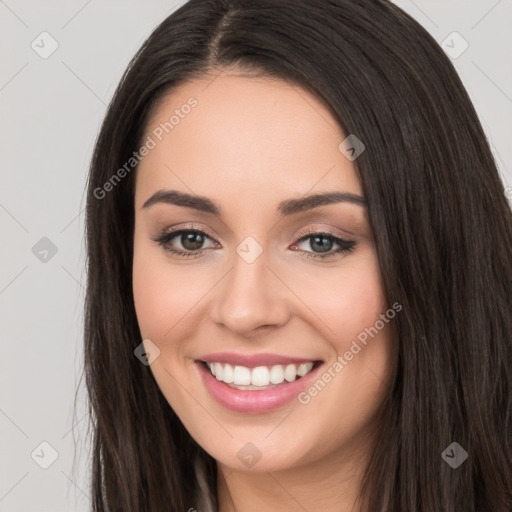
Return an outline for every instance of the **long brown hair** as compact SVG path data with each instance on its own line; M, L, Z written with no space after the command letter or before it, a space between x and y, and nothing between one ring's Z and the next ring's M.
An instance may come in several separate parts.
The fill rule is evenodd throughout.
M131 282L134 215L134 167L109 187L104 187L140 146L148 115L159 99L183 81L234 66L244 71L278 77L302 86L326 104L346 134L356 134L367 150L354 162L366 196L385 290L390 303L397 301L404 307L394 324L399 357L396 375L379 428L379 440L371 456L361 494L362 509L374 512L509 512L512 508L512 298L512 215L489 145L473 106L449 58L420 24L386 0L190 0L162 22L133 58L112 99L96 143L89 174L86 221L88 271L85 313L85 371L92 435L92 510L97 511L149 512L184 511L198 507L200 491L194 461L200 460L206 472L204 484L216 503L216 462L192 439L160 391L148 367L140 363L132 352L142 342L134 307ZM441 455L455 441L468 453L467 461L453 469Z

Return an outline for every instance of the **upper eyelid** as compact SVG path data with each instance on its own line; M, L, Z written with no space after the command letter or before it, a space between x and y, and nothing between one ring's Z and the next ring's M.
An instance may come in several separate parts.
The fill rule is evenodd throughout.
M179 226L170 228L164 228L158 232L156 236L175 235L181 232L188 232L190 231L195 232L199 232L203 234L216 241L216 237L212 234L206 229L202 227L196 227L192 225L187 225L183 226Z
M342 239L346 238L344 236L331 232L333 231L325 230L314 230L304 233L299 234L301 235L297 235L297 240L302 240L311 236L318 235L326 235L335 238Z

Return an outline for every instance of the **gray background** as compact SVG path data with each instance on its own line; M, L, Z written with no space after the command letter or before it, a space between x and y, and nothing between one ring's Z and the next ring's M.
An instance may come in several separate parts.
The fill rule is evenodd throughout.
M129 60L155 26L177 7L177 2L161 0L140 1L130 0L53 0L42 2L23 0L0 0L0 38L3 51L0 72L0 99L2 126L1 151L0 222L3 246L0 268L1 357L0 367L0 512L35 511L86 511L90 505L88 482L88 448L84 385L80 387L77 415L73 417L73 400L81 372L82 312L85 282L83 232L84 185L93 144L108 103ZM510 141L512 104L511 36L512 8L511 0L397 0L397 4L422 24L440 44L446 39L451 51L461 51L461 41L450 35L456 30L469 44L468 49L453 61L478 111L506 186L512 186L512 158ZM44 60L39 54L51 50L51 38L39 35L46 30L59 45L56 51ZM59 455L54 462L52 449ZM53 462L47 469L40 467Z

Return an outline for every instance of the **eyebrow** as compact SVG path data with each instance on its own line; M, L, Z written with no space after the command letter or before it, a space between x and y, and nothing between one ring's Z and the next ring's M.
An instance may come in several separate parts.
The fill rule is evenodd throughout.
M295 199L286 200L279 203L277 210L280 216L287 216L315 208L320 206L344 202L352 203L363 207L367 207L367 202L364 197L355 194L343 192L328 192L330 193L317 194ZM166 204L171 204L190 208L220 216L221 214L221 208L208 198L189 194L173 190L159 190L154 194L143 204L142 208L148 208L153 205L161 203Z

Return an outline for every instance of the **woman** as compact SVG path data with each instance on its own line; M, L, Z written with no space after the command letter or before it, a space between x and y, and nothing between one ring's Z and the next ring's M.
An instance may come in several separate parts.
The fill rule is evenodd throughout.
M190 511L315 510L405 512L503 512L512 510L512 382L507 370L511 364L512 215L489 146L469 97L448 58L425 30L393 4L385 1L317 0L191 0L166 19L151 35L130 64L112 100L96 144L89 177L87 211L88 274L85 331L85 368L94 438L92 489L94 511Z

